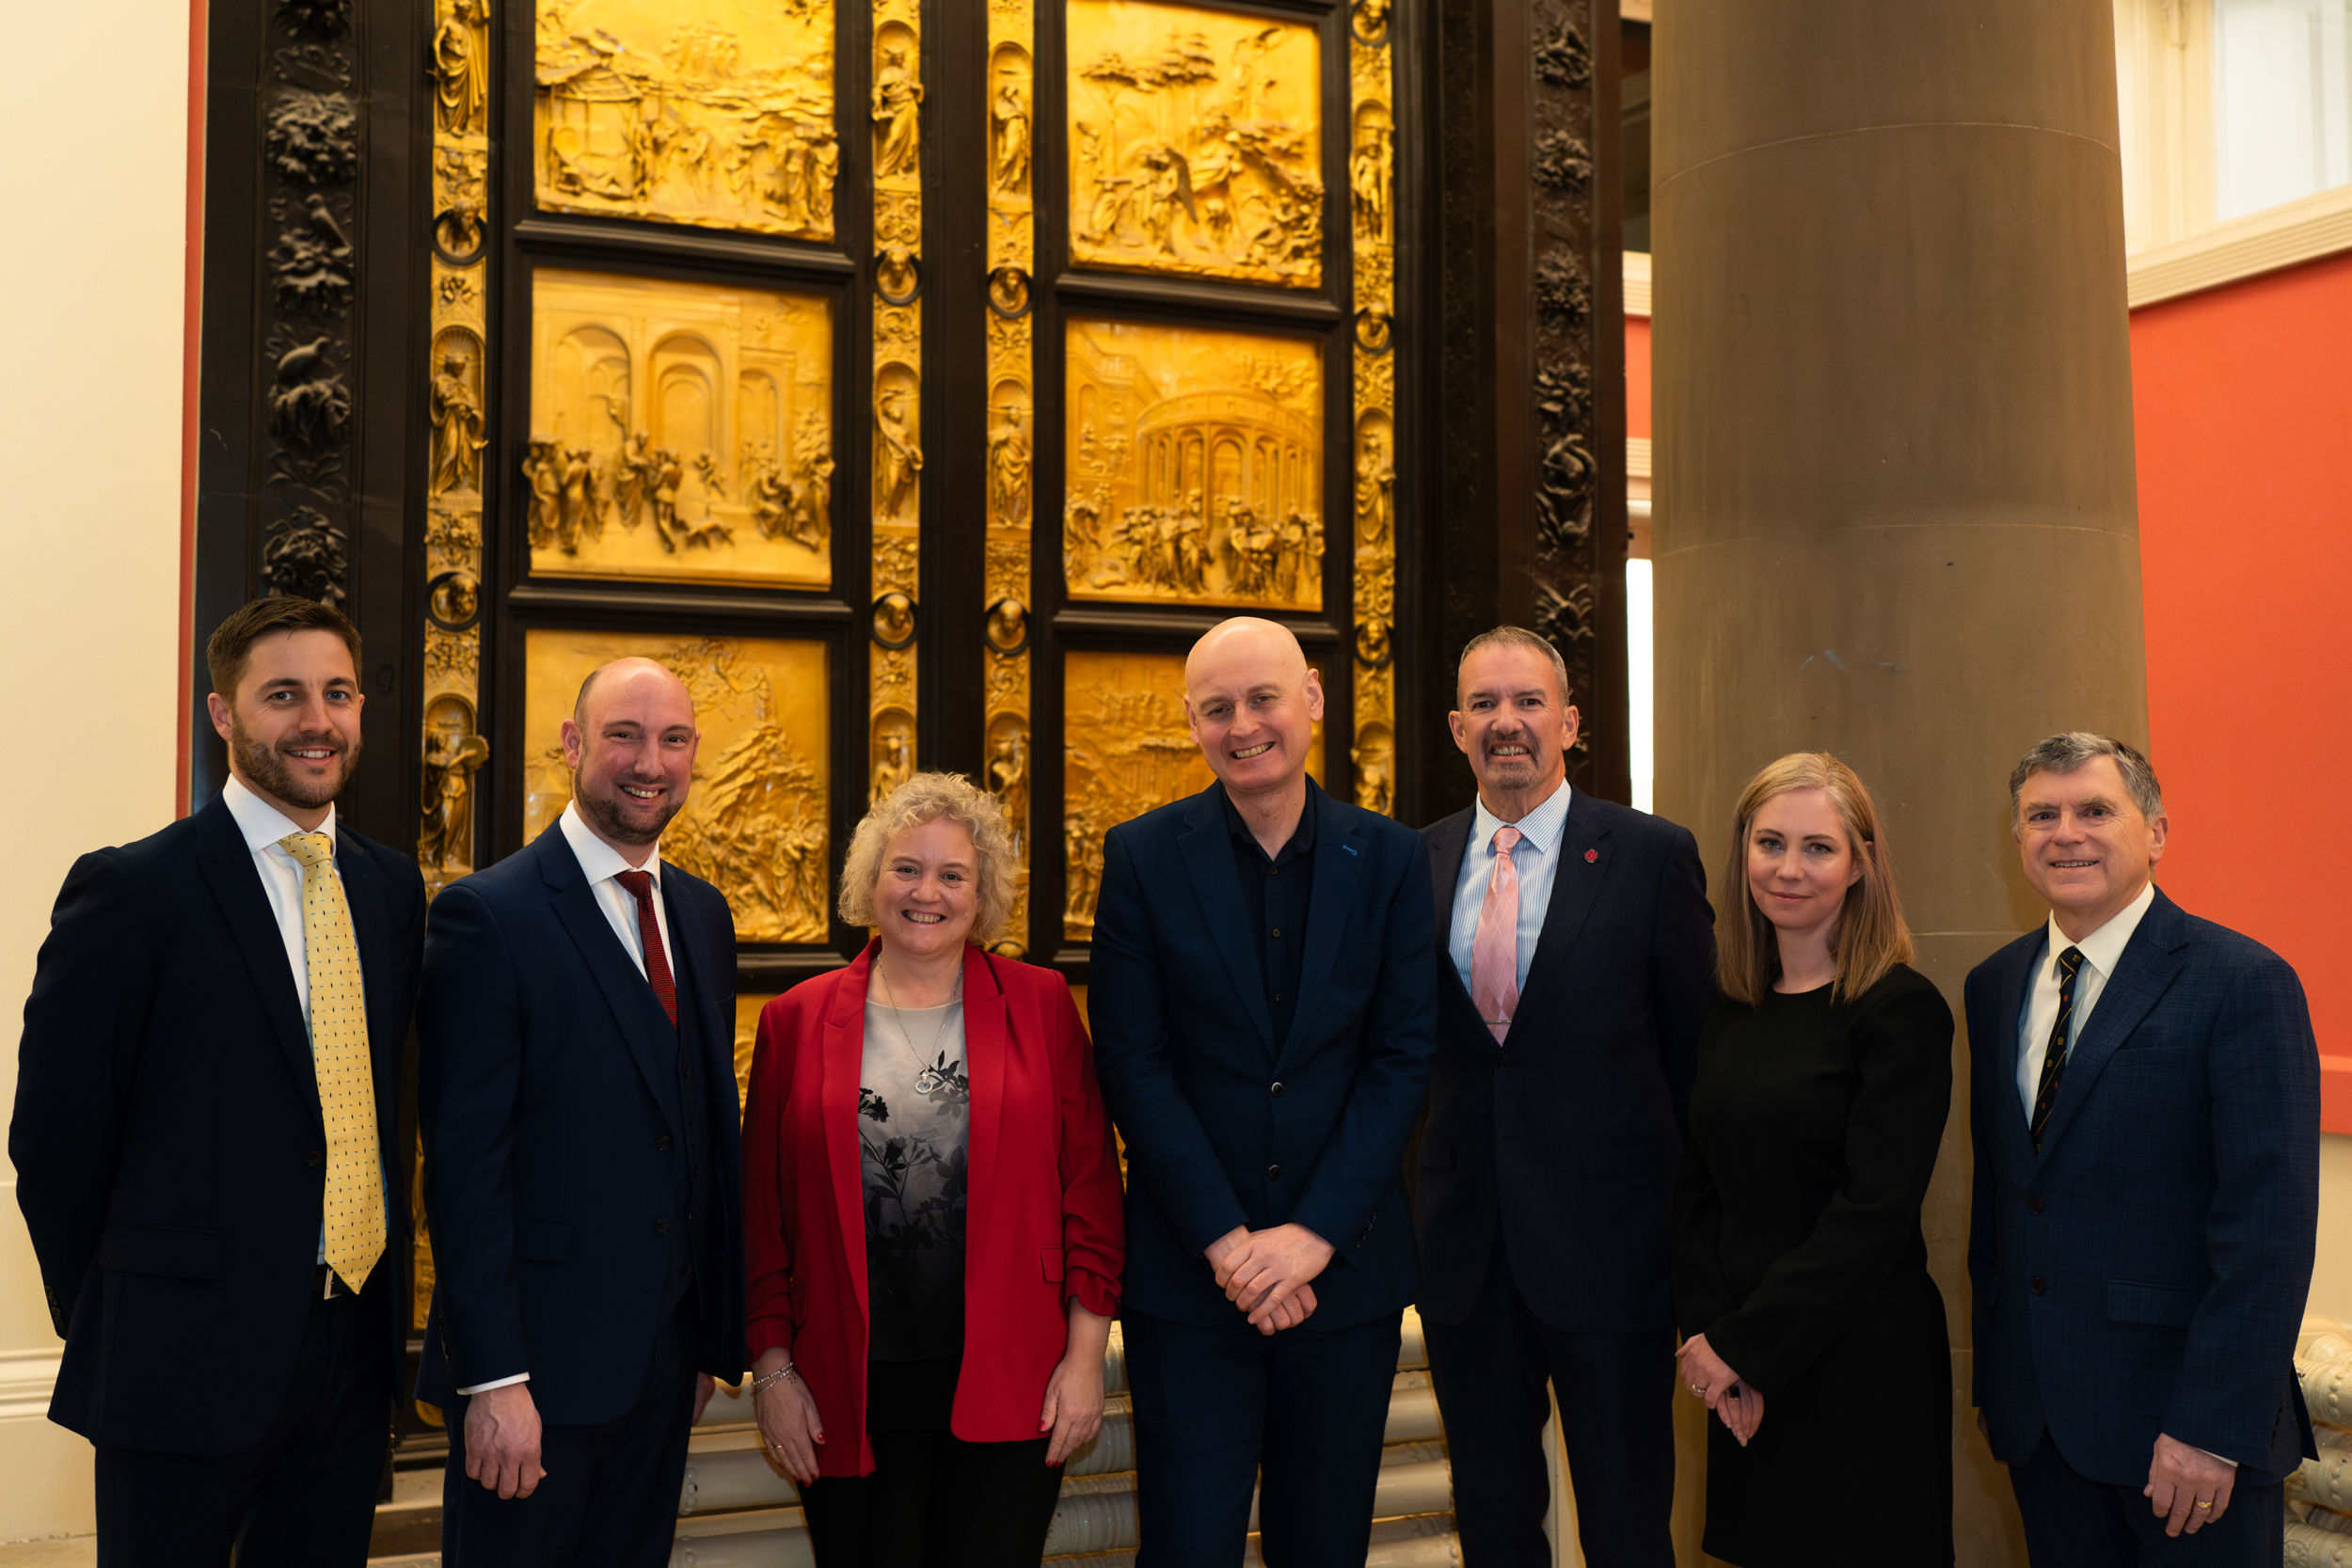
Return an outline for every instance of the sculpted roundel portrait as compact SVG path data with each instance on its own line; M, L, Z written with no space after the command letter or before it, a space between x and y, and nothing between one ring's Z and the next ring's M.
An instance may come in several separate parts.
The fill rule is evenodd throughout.
M1325 211L1320 123L1321 46L1311 25L1248 13L1128 0L1070 0L1067 12L1069 203L1072 259L1076 264L1307 288L1321 285Z

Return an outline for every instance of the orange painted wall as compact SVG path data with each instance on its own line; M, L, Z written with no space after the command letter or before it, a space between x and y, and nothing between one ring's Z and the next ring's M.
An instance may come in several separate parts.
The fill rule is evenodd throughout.
M2173 826L2159 881L2185 909L2254 936L2296 966L2309 995L2326 1070L2323 1121L2330 1132L2352 1132L2352 843L2342 803L2352 777L2352 257L2342 256L2137 310L2131 324L2152 751Z
M1646 439L1652 436L1651 415L1652 393L1650 322L1646 317L1628 317L1626 322L1625 367L1628 435L1635 438Z

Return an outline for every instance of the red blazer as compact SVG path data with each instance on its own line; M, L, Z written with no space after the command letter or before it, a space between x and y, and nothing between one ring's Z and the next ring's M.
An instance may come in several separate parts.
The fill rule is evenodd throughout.
M1104 1317L1116 1314L1124 1256L1121 1190L1111 1125L1098 1089L1089 1039L1065 982L1055 973L966 948L962 993L970 1101L965 1264L966 1345L950 1418L953 1434L969 1442L1035 1439L1047 1382L1066 1349L1068 1297ZM863 1049L863 1011L875 944L847 967L808 980L767 1005L760 1017L742 1136L749 1355L787 1348L816 1402L830 1442L818 1449L821 1475L867 1475L875 1466L866 1433L867 1279L857 1104Z

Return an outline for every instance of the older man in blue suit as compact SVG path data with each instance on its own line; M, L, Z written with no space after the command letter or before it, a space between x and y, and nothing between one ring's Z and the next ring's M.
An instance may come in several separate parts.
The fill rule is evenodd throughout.
M2013 825L2027 879L2052 908L2049 921L1977 967L1964 989L1972 1053L1975 1189L1969 1259L1975 1303L1975 1398L1994 1455L2008 1465L2037 1568L2175 1563L2275 1565L2282 1560L2282 1477L2314 1449L2291 1359L2315 1251L2319 1090L2316 1048L2300 983L2288 964L2249 939L2180 911L2151 880L2169 831L2156 779L2145 757L2124 743L2077 731L2039 742L2012 772Z
M1144 1568L1240 1561L1257 1481L1265 1560L1292 1568L1363 1563L1403 1310L1416 1293L1415 1244L1400 1159L1422 1103L1434 1038L1431 885L1416 832L1325 795L1305 771L1321 688L1292 634L1274 623L1243 617L1213 627L1186 660L1186 716L1217 783L1108 834L1091 954L1091 1018L1104 1092L1128 1147L1125 1349L1136 1412Z

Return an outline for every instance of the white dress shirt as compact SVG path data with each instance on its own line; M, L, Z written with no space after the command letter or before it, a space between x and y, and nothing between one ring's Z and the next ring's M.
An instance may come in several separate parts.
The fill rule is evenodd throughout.
M2050 1035L2058 1016L2062 974L2058 958L2070 945L2081 951L2084 961L2076 975L2067 1046L2070 1054L2133 935L2152 904L2155 892L2152 880L2129 905L2077 942L2065 938L2053 913L2048 922L2044 951L2037 964L2021 1026L2017 1084L2029 1122L2038 1092Z
M1547 799L1516 822L1506 824L1489 810L1482 795L1478 800L1452 908L1448 949L1467 990L1471 988L1471 964L1478 920L1494 869L1496 830L1506 825L1517 828L1522 836L1510 852L1518 880L1516 984L1522 994L1548 909L1574 787L1563 780Z
M303 909L306 871L279 841L296 832L316 832L326 837L332 849L339 847L335 809L330 803L325 819L316 830L304 830L231 774L221 795L248 847L286 951L298 1005L309 1028L308 960ZM324 1265L324 1213L317 1259ZM381 1163L384 1151L379 1150L379 1180L383 1180ZM365 975L360 980L364 1006Z
M652 877L652 902L669 972L675 976L674 950L660 890L660 863L658 841L643 867L631 865L619 852L596 834L580 816L576 801L567 802L558 824L587 878L594 896L619 942L643 976L646 974L637 905L634 895L615 879L621 872L643 869ZM526 1371L457 1389L466 1397L530 1380Z
M646 974L637 904L634 895L615 879L621 872L642 870L652 876L651 897L667 965L674 978L676 972L661 887L661 866L658 841L642 866L631 865L617 850L595 834L579 814L576 800L566 804L558 823L585 873L600 909L642 975Z

